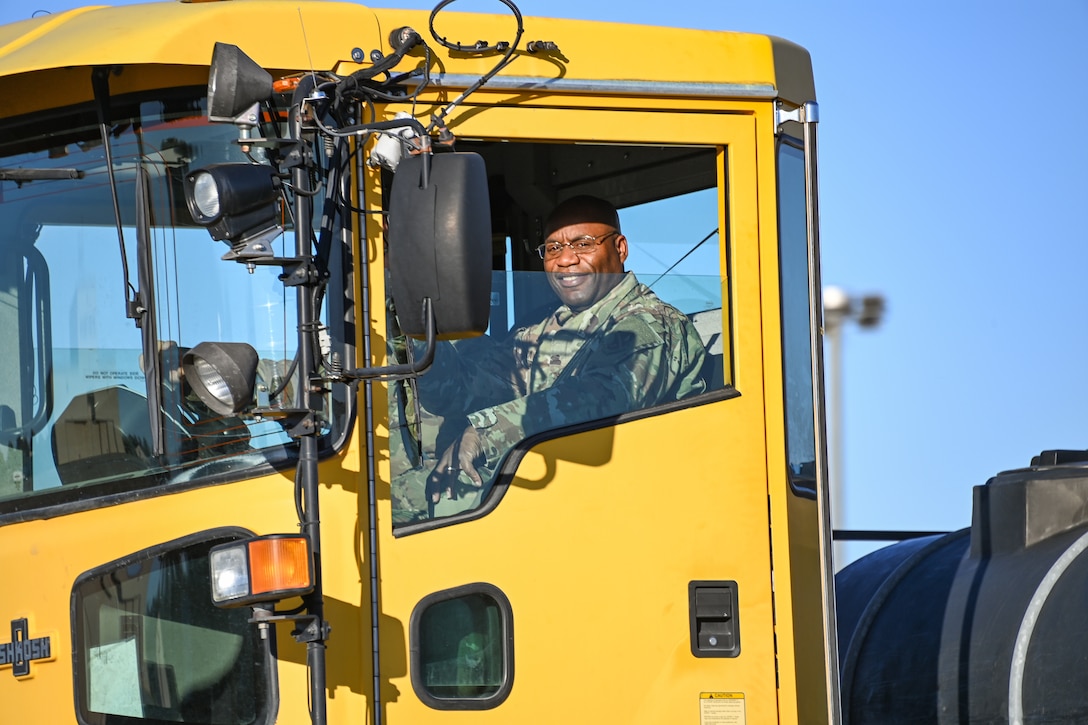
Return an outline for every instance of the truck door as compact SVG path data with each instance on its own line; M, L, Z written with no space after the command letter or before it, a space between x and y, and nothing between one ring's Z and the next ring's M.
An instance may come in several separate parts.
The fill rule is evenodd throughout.
M489 352L513 344L510 331L535 324L557 308L536 253L542 222L553 203L577 194L593 194L617 205L630 252L626 270L690 320L706 350L702 387L603 419L588 418L511 442L478 489L461 477L437 494L419 487L467 419L456 412L432 415L423 382L388 385L389 426L378 418L378 446L387 432L390 457L379 466L380 708L390 722L441 722L472 709L474 722L699 722L700 714L740 717L729 722L769 722L778 720L769 541L766 424L760 318L759 223L755 114L707 101L700 112L677 112L643 98L597 99L524 97L515 105L494 105L465 113L458 147L480 152L487 162L493 213L495 263L490 334L449 347L468 361L476 347ZM489 407L465 390L464 414ZM494 372L481 363L475 381Z

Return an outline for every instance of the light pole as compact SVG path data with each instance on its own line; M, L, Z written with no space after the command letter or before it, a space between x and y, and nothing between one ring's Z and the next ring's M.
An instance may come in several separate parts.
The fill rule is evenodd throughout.
M830 354L830 364L828 368L828 440L831 501L832 529L841 529L843 522L844 479L843 430L843 398L842 329L846 322L853 320L863 329L874 329L880 324L885 308L885 299L877 293L853 298L844 289L834 286L827 286L823 290L824 334ZM836 566L844 560L843 543L834 543L834 556Z

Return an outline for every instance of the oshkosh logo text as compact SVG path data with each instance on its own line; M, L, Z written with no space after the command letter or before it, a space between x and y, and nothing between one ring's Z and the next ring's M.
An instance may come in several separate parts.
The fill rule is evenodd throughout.
M0 667L11 666L14 677L25 677L30 675L30 662L36 660L52 659L50 636L30 638L28 622L26 618L11 621L11 643L0 643Z

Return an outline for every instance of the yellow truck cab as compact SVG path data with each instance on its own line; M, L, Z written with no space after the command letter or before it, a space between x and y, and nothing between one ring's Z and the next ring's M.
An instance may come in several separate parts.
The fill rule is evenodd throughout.
M5 721L99 725L180 722L226 725L285 723L828 723L838 714L821 381L815 92L808 52L777 37L523 16L510 1L498 15L389 10L321 0L221 0L81 8L0 28L0 360L0 624L1 699ZM660 335L609 327L607 317L570 324L547 254L549 215L559 203L588 195L618 208L619 222L602 244L625 243L623 289L661 308L698 343L686 364ZM543 335L566 346L548 383L518 385L509 365L533 368ZM489 440L473 481L455 461L468 428ZM687 365L690 385L652 392L646 382L671 365Z

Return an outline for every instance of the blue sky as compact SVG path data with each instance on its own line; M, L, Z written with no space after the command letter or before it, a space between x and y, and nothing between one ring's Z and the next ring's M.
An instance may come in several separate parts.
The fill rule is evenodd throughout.
M1000 470L1027 465L1033 455L1047 448L1088 448L1085 419L1088 414L1088 338L1084 319L1088 312L1087 147L1073 132L1088 115L1088 59L1082 50L1088 33L1088 0L919 2L674 0L666 4L644 0L519 0L522 13L776 34L806 46L813 56L820 113L820 179L824 280L855 294L878 292L887 299L887 314L878 330L844 329L844 522L847 528L957 529L970 524L972 489ZM82 4L71 0L35 0L30 4L4 3L0 23L19 19L37 8L55 12ZM505 12L498 0L461 0L449 9ZM379 6L428 8L430 3L381 0Z

